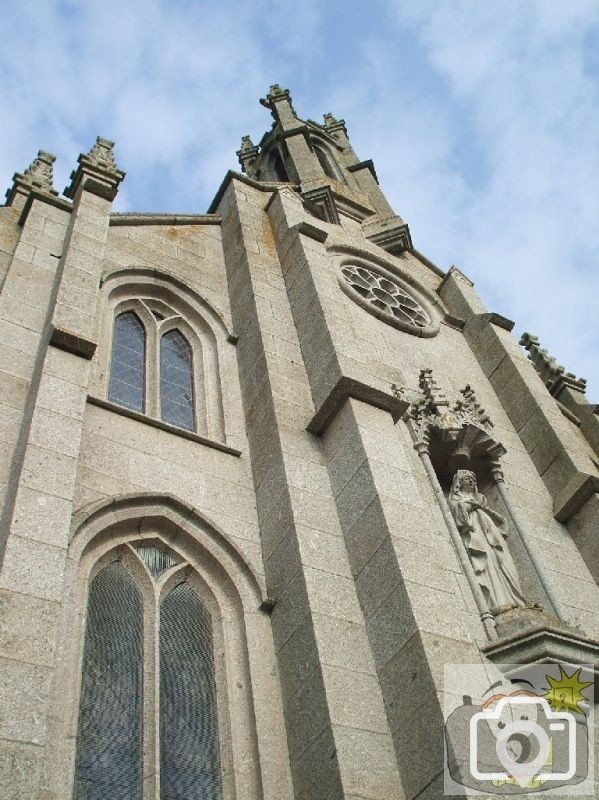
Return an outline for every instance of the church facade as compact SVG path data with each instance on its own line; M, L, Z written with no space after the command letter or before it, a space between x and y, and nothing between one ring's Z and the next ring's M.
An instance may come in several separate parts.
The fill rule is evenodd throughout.
M258 146L245 136L238 154L242 171L228 173L206 214L115 213L111 208L124 174L116 164L112 143L100 138L76 166L63 197L52 186L52 155L42 151L25 173L16 173L0 216L1 521L0 545L0 799L9 800L428 800L444 797L446 665L477 665L492 676L501 664L564 663L597 666L599 657L599 418L583 383L555 362L529 333L518 344L510 320L485 308L469 278L455 267L444 273L414 247L407 224L392 210L379 186L374 165L355 156L343 122L326 113L322 124L298 118L288 91L274 85L263 102L274 122Z

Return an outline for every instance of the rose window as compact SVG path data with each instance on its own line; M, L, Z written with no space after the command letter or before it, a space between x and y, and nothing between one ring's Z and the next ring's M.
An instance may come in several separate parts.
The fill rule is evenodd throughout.
M342 273L348 285L370 306L395 320L403 325L423 328L431 324L430 318L420 304L397 283L393 280L365 267L352 264L342 267Z

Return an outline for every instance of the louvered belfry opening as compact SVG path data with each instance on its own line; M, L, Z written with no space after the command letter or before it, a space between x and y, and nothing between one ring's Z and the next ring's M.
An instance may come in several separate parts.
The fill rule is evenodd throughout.
M162 603L160 625L160 756L161 800L220 800L222 793L218 738L218 729L211 618L200 599L186 582L173 587Z
M83 672L79 718L74 800L142 800L142 707L143 612L141 596L130 575L119 561L103 568L93 579L90 586L83 660Z
M90 583L83 661L83 671L73 800L145 800L143 779L160 772L160 794L152 794L153 800L222 800L222 790L212 620L208 609L189 583L190 566L157 539L126 545L119 559L101 569ZM137 554L152 577L152 585L146 583L142 593L136 585L135 568L129 573L127 552ZM149 638L158 637L157 669L151 664L145 664L145 676L157 675L158 686L143 685L144 658L153 658L151 645L144 649L144 629ZM151 747L144 747L143 725L154 726L158 736L158 753ZM182 565L181 580L164 593L165 572ZM151 700L158 694L159 706L150 713Z

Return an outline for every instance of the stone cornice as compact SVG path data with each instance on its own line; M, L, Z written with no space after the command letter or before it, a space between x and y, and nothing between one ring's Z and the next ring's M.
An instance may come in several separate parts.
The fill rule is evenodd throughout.
M447 281L455 276L456 278L464 281L471 287L475 286L474 285L473 281L463 272L453 264L448 271L443 274L443 278L436 290L438 294L441 294L444 286Z
M503 637L484 647L483 652L492 662L502 664L568 663L593 666L595 674L599 677L599 642L588 638L581 632L556 625L546 625L540 624L516 632L512 635Z
M222 219L219 215L213 214L168 214L136 212L115 212L110 215L109 222L110 226L164 225L172 226L183 225L222 225Z
M78 356L87 360L91 360L95 354L97 343L90 339L82 336L67 329L62 327L52 326L52 330L49 344L57 348Z
M414 257L420 261L432 271L444 280L447 274L447 273L439 267L417 249L413 246L407 249ZM440 287L443 283L443 280L440 285Z

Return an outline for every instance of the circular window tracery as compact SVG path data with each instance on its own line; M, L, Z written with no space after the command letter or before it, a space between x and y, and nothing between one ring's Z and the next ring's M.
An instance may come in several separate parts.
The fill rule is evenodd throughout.
M399 283L373 270L357 264L349 264L342 267L342 274L346 282L365 302L366 307L371 306L384 314L408 327L424 328L432 324L430 317L417 300L406 291Z

